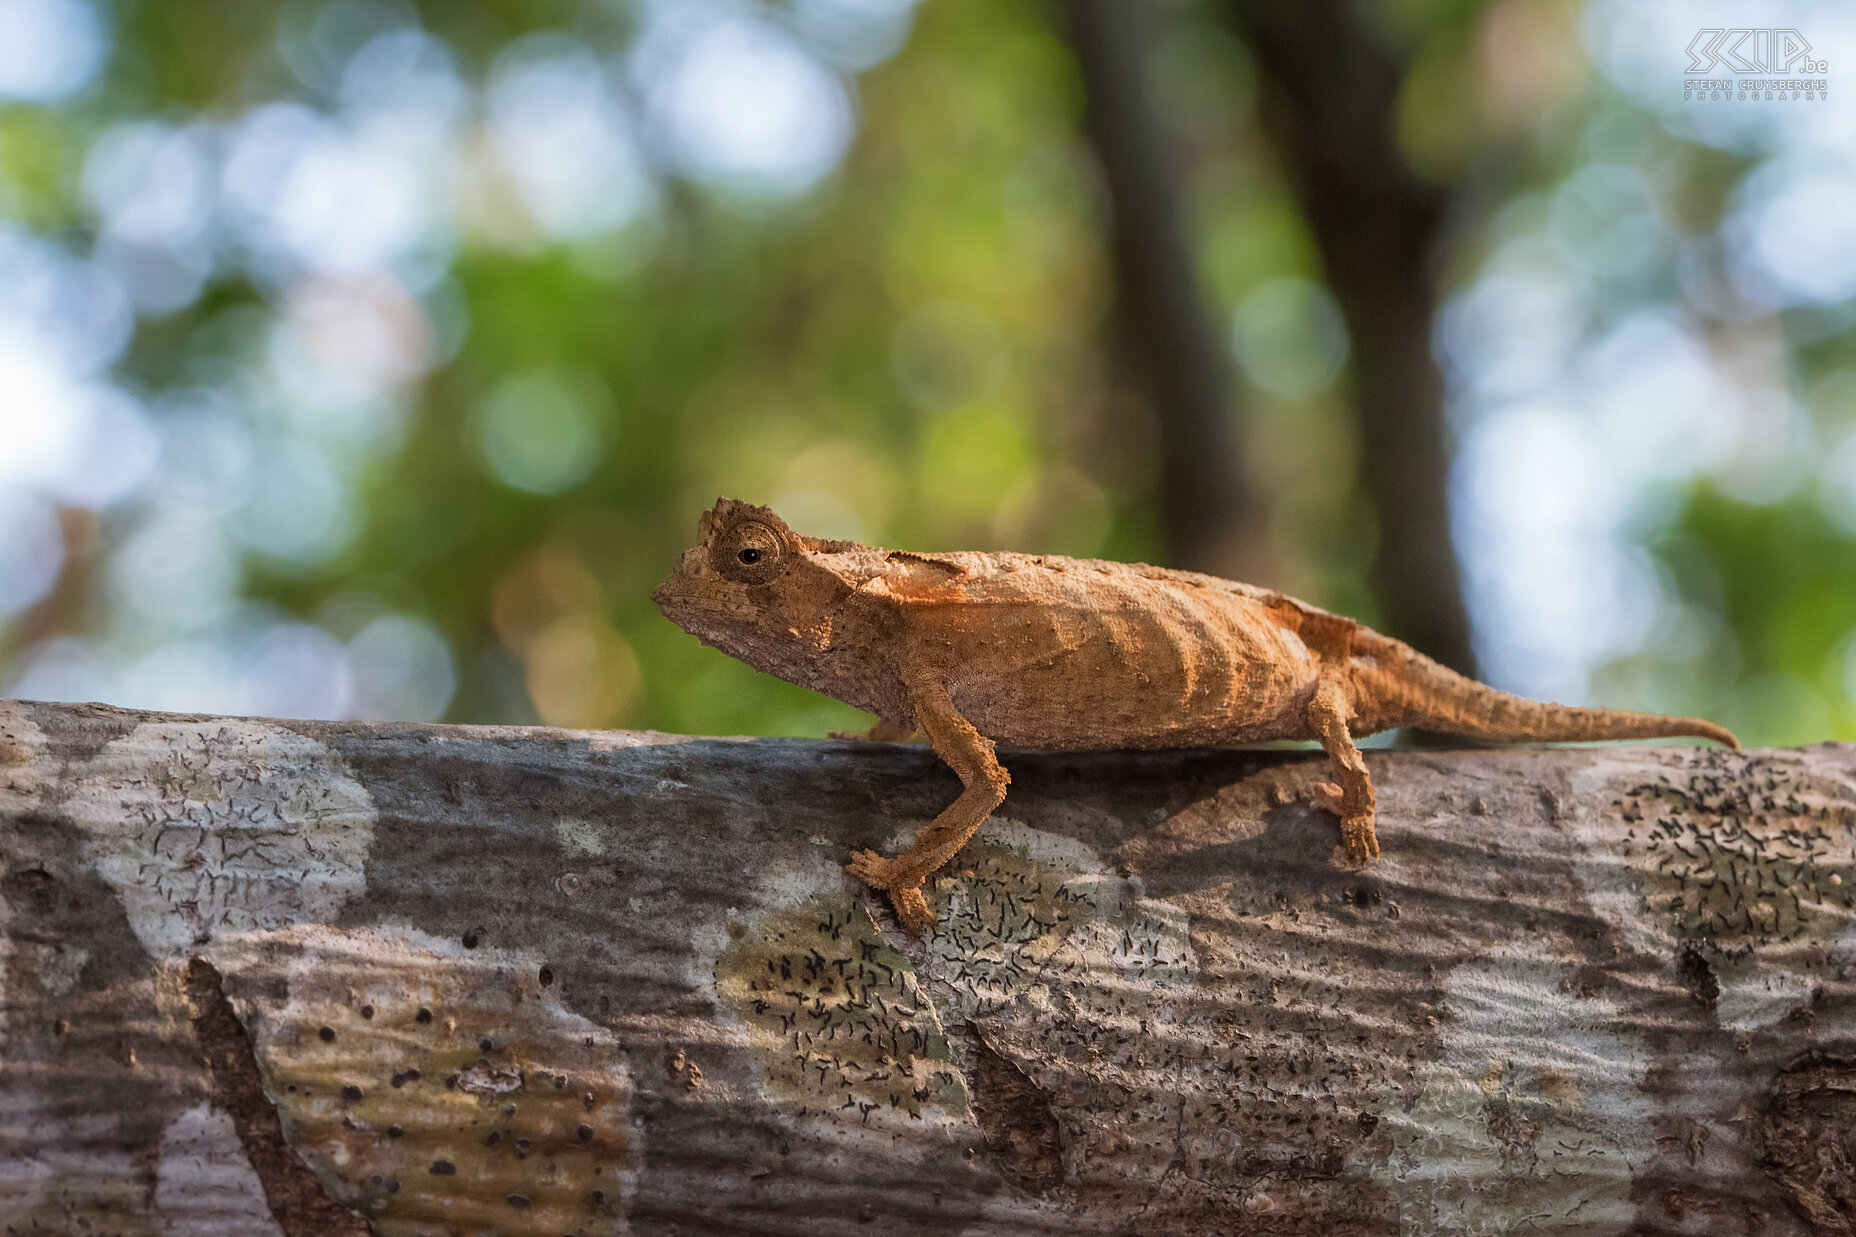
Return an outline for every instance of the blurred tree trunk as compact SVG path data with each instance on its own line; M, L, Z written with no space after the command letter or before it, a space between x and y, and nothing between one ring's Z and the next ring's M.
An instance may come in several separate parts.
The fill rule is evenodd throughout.
M1170 565L1263 582L1274 573L1267 537L1267 510L1245 475L1241 428L1243 411L1232 378L1228 351L1200 287L1167 156L1165 137L1146 94L1143 78L1146 0L1064 0L1065 24L1085 86L1085 128L1101 167L1110 202L1115 325L1121 350L1140 381L1159 422L1163 444L1157 511Z
M1445 219L1446 193L1412 175L1399 150L1396 121L1406 62L1362 8L1348 0L1228 0L1227 13L1252 50L1262 73L1262 116L1299 191L1300 202L1323 256L1326 278L1342 309L1350 334L1364 477L1378 519L1380 540L1372 577L1388 631L1457 670L1474 673L1474 660L1448 519L1443 383L1429 346L1436 299L1432 265Z

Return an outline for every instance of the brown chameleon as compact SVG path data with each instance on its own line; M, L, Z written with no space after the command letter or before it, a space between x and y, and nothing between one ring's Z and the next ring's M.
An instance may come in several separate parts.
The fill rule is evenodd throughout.
M1510 695L1461 676L1394 639L1274 591L1200 574L1136 564L1012 553L891 551L797 534L768 509L724 498L700 518L699 541L652 596L669 618L701 640L757 668L878 715L873 740L907 739L922 731L966 788L894 861L867 850L854 853L845 871L888 894L904 926L916 933L935 922L921 891L925 878L952 858L1005 797L1009 780L993 745L1051 749L1185 748L1271 740L1319 740L1335 779L1312 787L1313 798L1338 816L1345 848L1355 863L1377 856L1374 789L1353 737L1403 725L1497 741L1552 741L1701 736L1738 748L1734 734L1706 720L1544 703Z

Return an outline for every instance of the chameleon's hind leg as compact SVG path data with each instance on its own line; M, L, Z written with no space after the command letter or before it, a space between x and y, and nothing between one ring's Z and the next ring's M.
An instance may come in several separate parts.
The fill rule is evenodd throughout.
M1310 732L1320 741L1329 758L1335 782L1323 782L1313 787L1314 800L1340 818L1342 837L1350 858L1359 863L1378 856L1379 850L1374 827L1376 795L1362 757L1354 743L1348 726L1351 710L1345 687L1339 679L1323 676L1304 715Z
M965 787L964 793L919 832L910 849L892 861L870 850L854 852L844 871L870 885L886 891L905 929L917 935L936 922L921 891L926 877L950 860L1005 797L1009 776L995 758L992 742L984 737L954 708L943 684L936 682L918 687L913 704L918 719L937 753L957 772Z

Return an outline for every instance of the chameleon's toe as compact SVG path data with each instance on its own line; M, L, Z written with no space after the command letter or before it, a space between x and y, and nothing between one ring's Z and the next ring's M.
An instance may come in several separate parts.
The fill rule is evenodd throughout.
M893 877L894 863L871 850L853 851L849 864L843 865L845 873L876 889L889 890Z
M1363 863L1378 857L1380 852L1372 817L1368 816L1343 817L1341 822L1343 841L1351 861L1358 863Z
M918 937L935 927L938 921L927 904L920 885L903 889L891 889L889 893L890 899L903 926L910 934Z

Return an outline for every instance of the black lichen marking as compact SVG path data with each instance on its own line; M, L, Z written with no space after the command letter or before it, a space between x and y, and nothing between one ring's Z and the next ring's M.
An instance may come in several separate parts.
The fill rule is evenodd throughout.
M1411 1085L1412 1060L1396 1050L1412 1040L1360 1034L1358 1025L1337 1012L1333 991L1307 987L1291 999L1286 990L1255 1005L1232 1008L1229 987L1221 994L1195 998L1180 1011L1177 1026L1169 1029L1177 1044L1174 1077L1166 1081L1184 1097L1180 1127L1180 1173L1191 1184L1180 1193L1244 1191L1246 1182L1269 1181L1286 1188L1293 1182L1303 1207L1316 1216L1343 1205L1340 1193L1311 1185L1353 1180L1348 1165L1380 1160L1388 1146L1378 1110L1387 1096Z
M964 1045L972 1107L994 1163L1003 1177L1025 1191L1039 1196L1063 1184L1064 1171L1060 1125L1048 1098L1023 1071L989 1047L979 1029L969 1022Z
M1008 1005L1044 969L1057 944L1073 923L1094 918L1097 909L1089 892L1070 883L1079 873L1036 863L1016 848L982 837L971 842L961 855L962 867L930 883L930 903L940 922L928 945L934 975L964 995L963 1012L972 1017Z
M1525 1173L1531 1175L1536 1169L1540 1159L1538 1146L1543 1123L1552 1120L1553 1105L1540 1096L1514 1086L1505 1069L1501 1080L1493 1086L1487 1086L1483 1106L1483 1116L1487 1132L1498 1146L1503 1174Z
M278 1113L266 1096L251 1042L224 992L220 974L212 965L197 957L191 961L184 981L190 1016L211 1081L214 1105L227 1113L265 1194L267 1206L285 1237L367 1237L371 1230L362 1216L332 1201L318 1179L286 1139Z
M159 722L168 732L142 751L146 771L118 789L124 828L110 831L108 844L140 874L125 891L167 922L158 931L197 940L221 931L270 928L324 917L338 888L357 889L374 814L364 793L335 754L268 725L222 721L194 728Z
M1358 1148L1357 1107L1343 1113L1334 1100L1355 1095L1331 1050L1306 1044L1262 1047L1294 1058L1296 1067L1257 1077L1260 1044L1231 1035L1228 1006L1197 994L1198 961L1182 910L1143 898L1138 882L1080 867L1060 849L1046 854L1034 843L1021 847L994 836L969 845L964 866L936 883L935 907L943 922L928 946L935 980L955 989L955 1003L1002 1067L1036 1086L1003 1131L1019 1141L1019 1158L1001 1160L1001 1173L1020 1172L1026 1189L1057 1181L1084 1198L1123 1198L1138 1203L1156 1230L1223 1231L1226 1224L1249 1227L1244 1201L1263 1172L1335 1177L1343 1170L1346 1147ZM1034 1102L1049 1116L1056 1149L1025 1142ZM1277 1127L1240 1139L1234 1129L1273 1114ZM1002 1085L999 1070L969 1078L973 1092ZM1348 1122L1344 1142L1323 1121Z
M1856 1231L1856 1058L1813 1051L1780 1071L1774 1081L1758 1126L1761 1166L1780 1185L1793 1205L1820 1232L1848 1234Z
M956 1116L965 1114L968 1098L938 1018L908 959L883 941L863 907L836 899L819 899L805 908L760 916L740 939L730 941L715 963L716 993L741 1021L758 1032L756 1050L771 1090L796 1115L872 1125L895 1120L921 1120L932 1108Z
M1294 1199L1296 1231L1322 1232L1337 1219L1357 1217L1380 1189L1361 1178L1360 1164L1381 1162L1392 1137L1379 1119L1387 1093L1415 1094L1415 1060L1378 1036L1362 1034L1338 968L1330 978L1318 949L1284 969L1276 951L1250 965L1244 951L1256 943L1239 916L1223 939L1200 938L1217 927L1189 917L1178 904L1145 899L1140 882L1080 867L1060 847L1014 846L999 831L970 843L959 866L934 884L934 906L943 923L928 945L933 981L955 991L953 1003L1003 1066L1034 1085L1055 1127L1064 1194L1087 1200L1119 1199L1142 1214L1141 1231L1257 1232L1256 1198ZM1334 905L1373 906L1372 879L1350 876L1325 890ZM969 1085L979 1120L999 1077L970 1062ZM1206 988L1208 967L1223 972Z
M1180 914L1171 922L1160 922L1158 904L1141 903L1136 887L1126 880L1033 858L1020 847L982 836L961 853L966 865L935 881L930 903L941 920L927 947L933 978L954 988L960 1015L978 1019L1010 1006L1039 984L1071 1001L1107 1001L1113 1020L1145 1004L1149 987L1189 983L1194 963Z
M1667 916L1677 939L1707 958L1742 960L1761 947L1801 939L1834 939L1856 907L1856 802L1847 786L1803 775L1781 759L1710 753L1679 774L1629 788L1613 805L1628 827L1624 851L1640 874L1646 906Z

